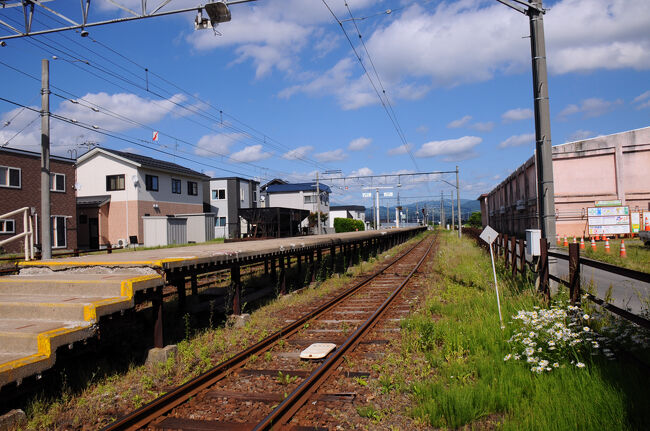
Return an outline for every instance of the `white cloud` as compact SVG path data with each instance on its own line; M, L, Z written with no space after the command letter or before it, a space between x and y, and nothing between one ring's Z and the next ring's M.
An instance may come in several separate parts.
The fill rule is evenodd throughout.
M601 116L617 107L624 102L620 99L613 101L609 101L599 98L589 98L583 100L579 105L571 104L564 108L558 115L560 120L565 120L570 116L575 114L582 113L584 118L591 118Z
M494 123L492 122L477 122L469 126L473 129L482 132L488 132L494 129Z
M592 131L584 130L577 130L568 136L568 140L569 142L578 141L584 140L592 137L596 135Z
M341 149L336 150L318 153L314 156L318 161L323 162L341 161L347 158L347 154Z
M305 158L307 154L313 150L313 146L308 145L306 146L301 146L291 150L286 153L282 155L283 158L289 160L295 160Z
M482 142L482 138L474 136L465 136L457 139L438 141L433 141L423 144L421 148L416 151L415 156L424 158L440 156L455 156L447 159L449 160L460 160L453 157L463 157L464 155L473 154L472 150Z
M422 126L417 127L416 132L423 134L428 132L429 128L429 127L425 125L420 125Z
M197 147L193 150L195 154L201 156L213 157L218 156L227 156L230 152L230 148L235 141L244 136L236 133L232 133L230 134L208 135L202 136L197 143Z
M650 108L650 91L646 91L634 99L633 103L638 103L637 108L638 109Z
M507 123L517 121L525 120L533 117L534 113L533 110L526 108L518 108L509 110L502 114L501 118L502 118L503 122Z
M272 157L272 154L268 152L264 152L262 149L262 144L248 146L241 150L232 154L230 157L230 160L236 162L254 162Z
M533 145L535 142L535 134L521 134L512 136L501 142L498 146L500 148L516 147L526 145Z
M472 116L468 115L466 115L459 119L453 121L447 124L448 129L449 128L460 128L465 126L472 120Z
M360 151L364 149L370 145L372 141L372 139L364 137L360 137L351 141L348 146L349 151Z
M58 107L52 109L53 113L89 127L94 126L112 132L123 132L129 130L139 129L140 136L147 141L151 139L151 131L142 129L137 123L146 125L158 122L170 115L177 115L181 109L174 103L183 103L187 98L179 93L165 100L147 99L134 94L126 93L109 94L105 92L88 93L73 102L69 100L62 101ZM0 130L0 146L10 140L9 146L34 151L40 151L40 122L34 121L39 114L26 110ZM51 123L51 152L56 155L70 156L69 150L78 149L78 153L81 154L80 144L89 141L100 143L105 142L106 136L92 130L84 129L64 121L54 119ZM21 108L7 112L2 117L2 124L11 119ZM163 136L160 145L165 145Z
M407 154L413 147L413 145L409 143L409 144L399 146L391 149L387 151L388 156L389 155L398 155Z
M349 176L366 176L373 175L373 170L367 167L364 167L357 170L350 172Z

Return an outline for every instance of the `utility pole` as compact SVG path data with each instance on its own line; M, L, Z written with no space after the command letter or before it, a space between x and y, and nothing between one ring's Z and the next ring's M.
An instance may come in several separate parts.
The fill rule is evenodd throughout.
M42 59L42 79L41 100L42 104L41 117L41 259L51 259L51 234L50 191L50 123L49 100L50 89L49 88L49 63L47 59Z
M457 165L456 168L456 182L457 198L458 220L458 237L461 238L462 234L462 225L461 206L460 197L459 176L459 169Z
M551 132L547 69L543 17L544 11L542 7L542 0L532 0L531 5L528 9L531 33L531 52L533 67L533 77L536 135L538 186L538 200L540 204L540 225L542 236L548 239L554 239L556 234L555 223L554 191Z
M440 205L441 209L441 228L444 228L446 223L444 207L444 202L443 191L441 191Z
M317 197L316 195L317 201L317 228L318 235L321 235L322 231L321 232L321 227L320 206L320 199L319 178L319 173L317 170L316 175L316 187Z
M380 216L379 197L379 190L377 187L376 192L376 229L379 230L380 222Z
M454 195L453 191L454 190L450 191L451 212L451 228L452 232L454 230L455 222L454 200L453 194Z
M552 147L550 123L550 115L547 70L543 16L545 12L542 0L530 0L526 2L522 0L496 0L501 3L529 17L530 29L535 121L536 149L535 156L538 182L537 186L539 222L542 237L549 239L552 245L556 234L552 156Z

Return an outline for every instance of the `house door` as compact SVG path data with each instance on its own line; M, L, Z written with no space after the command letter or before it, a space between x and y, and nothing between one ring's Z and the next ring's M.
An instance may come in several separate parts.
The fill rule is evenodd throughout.
M99 243L98 222L98 218L88 218L89 234L89 248L93 250L99 249Z

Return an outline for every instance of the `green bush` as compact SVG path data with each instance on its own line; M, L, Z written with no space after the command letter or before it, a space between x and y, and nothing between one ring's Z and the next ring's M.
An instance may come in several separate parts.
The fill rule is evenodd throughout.
M334 218L334 226L336 233L348 232L357 231L355 230L361 231L365 231L365 226L363 221L354 219L346 218Z

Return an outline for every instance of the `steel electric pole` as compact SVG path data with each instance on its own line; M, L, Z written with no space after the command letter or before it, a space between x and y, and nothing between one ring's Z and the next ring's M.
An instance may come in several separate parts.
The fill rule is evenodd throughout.
M41 117L41 211L41 259L51 259L51 225L50 202L50 123L49 100L50 89L49 88L49 61L43 58L42 63L42 79L41 100L42 104Z
M539 221L542 237L549 239L552 245L556 234L552 156L552 149L547 69L543 18L545 11L542 5L542 0L496 0L501 3L529 17L530 29L535 121L536 149L535 153L538 184L538 205Z

